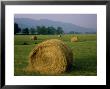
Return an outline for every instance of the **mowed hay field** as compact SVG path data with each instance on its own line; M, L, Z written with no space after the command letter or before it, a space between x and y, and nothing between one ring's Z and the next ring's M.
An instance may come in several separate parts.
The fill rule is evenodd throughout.
M78 37L78 42L71 42L71 39L73 35L63 35L61 36L63 37L59 38L58 35L37 35L38 39L39 40L31 40L29 39L33 36L31 35L15 35L14 38L14 75L17 76L43 76L45 75L33 72L29 73L31 72L26 72L25 69L27 67L29 59L29 54L31 51L37 44L42 42L48 39L53 39L53 38L60 39L71 48L73 52L73 56L74 60L72 70L70 72L66 72L62 74L59 74L59 76L96 76L97 74L97 35L95 34L76 34L78 35L74 35ZM47 74L46 76L48 76Z

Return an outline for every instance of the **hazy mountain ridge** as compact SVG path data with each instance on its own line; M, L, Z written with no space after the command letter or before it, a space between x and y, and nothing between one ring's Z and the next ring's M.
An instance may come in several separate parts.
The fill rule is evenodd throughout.
M67 33L71 31L84 33L87 32L96 32L96 29L88 28L83 27L75 25L71 23L60 22L58 21L54 21L46 19L34 20L35 19L25 18L16 18L15 17L14 22L18 23L20 28L27 28L25 27L32 28L36 28L38 26L44 26L48 27L49 26L58 27L58 26L63 28L64 32Z

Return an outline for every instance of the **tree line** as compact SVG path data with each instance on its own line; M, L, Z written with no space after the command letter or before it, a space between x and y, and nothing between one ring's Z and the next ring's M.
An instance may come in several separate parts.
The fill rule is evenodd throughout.
M52 26L47 27L45 26L38 26L35 28L27 28L21 29L17 23L14 23L14 34L27 34L25 35L32 34L39 34L46 35L46 34L50 35L59 34L63 34L64 32L62 27L58 27L56 28Z

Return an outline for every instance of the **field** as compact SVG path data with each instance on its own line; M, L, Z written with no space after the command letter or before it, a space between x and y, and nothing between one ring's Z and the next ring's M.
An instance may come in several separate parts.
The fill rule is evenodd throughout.
M38 75L39 77L39 75L44 76L38 73L32 72L33 73L26 72L24 71L28 64L28 57L30 52L35 46L36 45L41 42L48 39L55 38L63 40L65 43L66 44L73 50L74 57L74 61L72 70L69 72L65 72L67 73L60 74L60 76L96 76L97 74L97 38L96 34L79 34L77 35L79 39L78 42L73 42L73 44L70 40L73 35L64 35L60 38L57 37L57 35L38 35L38 40L34 41L29 39L33 35L15 35L14 40L14 75L17 76L34 76Z

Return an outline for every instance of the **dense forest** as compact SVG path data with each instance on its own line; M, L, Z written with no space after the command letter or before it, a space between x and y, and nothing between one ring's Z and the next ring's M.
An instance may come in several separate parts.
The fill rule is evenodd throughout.
M63 28L62 27L58 27L56 28L52 26L48 27L42 26L38 26L35 28L29 28L31 29L27 28L21 29L17 23L14 23L14 34L26 34L27 35L32 34L36 34L49 35L60 34L64 34Z

